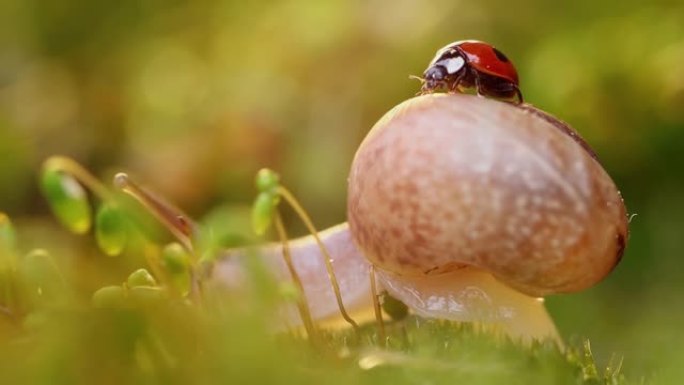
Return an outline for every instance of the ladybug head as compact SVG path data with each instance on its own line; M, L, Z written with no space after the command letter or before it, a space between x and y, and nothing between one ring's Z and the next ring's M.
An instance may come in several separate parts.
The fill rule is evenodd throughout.
M445 68L441 66L435 66L433 65L426 70L423 75L424 83L423 88L429 89L433 89L439 86L444 80L447 75L447 72Z

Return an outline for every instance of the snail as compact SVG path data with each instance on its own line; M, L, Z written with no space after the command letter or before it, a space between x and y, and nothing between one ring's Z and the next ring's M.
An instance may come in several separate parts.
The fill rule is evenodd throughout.
M379 286L421 316L454 320L487 322L501 325L509 334L526 338L558 337L554 325L544 307L542 296L583 290L599 282L617 265L623 254L628 233L626 209L617 187L598 161L596 155L571 127L527 104L516 105L457 93L421 95L399 104L378 121L361 144L352 162L348 183L348 222L321 232L319 238L329 251L345 307L355 311L372 306L371 284L367 277L371 266ZM290 243L291 260L300 278L314 320L334 316L337 307L320 250L310 235ZM228 250L209 271L209 279L217 284L238 285L243 250ZM263 259L279 278L290 279L279 245L272 245L262 248Z

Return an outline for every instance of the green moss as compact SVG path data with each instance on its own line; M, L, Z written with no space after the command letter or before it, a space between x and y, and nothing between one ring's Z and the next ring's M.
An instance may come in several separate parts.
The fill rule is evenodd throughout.
M276 283L252 250L248 249L245 261L246 287L238 293L222 291L201 280L195 255L177 245L165 248L140 236L140 242L127 246L126 251L150 269L138 268L121 285L122 277L107 276L110 258L94 264L85 256L73 255L71 264L57 264L45 250L33 251L20 260L20 269L6 271L4 278L18 283L29 294L2 305L5 312L0 314L0 383L15 384L244 384L466 384L627 384L618 364L604 370L596 367L588 342L562 349L553 341L520 342L481 325L422 319L407 314L407 307L391 297L383 296L384 309L394 320L386 325L386 341L380 341L377 324L369 322L357 329L322 330L319 325L308 338L303 330L282 328L280 309L298 299L296 289ZM186 280L179 291L175 280L179 274ZM273 196L268 196L267 207L273 207ZM210 244L207 250L216 250L218 245ZM268 187L272 179L261 182ZM212 257L202 262L210 265Z
M389 348L380 348L377 343L376 326L372 323L363 325L358 334L352 330L322 331L315 344L297 332L276 332L271 328L274 320L265 307L212 297L201 306L174 299L157 298L154 305L141 301L125 308L97 308L72 305L42 313L41 323L17 334L0 345L0 374L11 383L35 384L44 383L86 384L97 383L104 377L111 383L158 384L266 383L277 384L489 384L627 384L620 372L597 370L587 345L567 348L564 353L553 342L539 342L526 345L503 336L468 324L424 320L413 317L387 325Z

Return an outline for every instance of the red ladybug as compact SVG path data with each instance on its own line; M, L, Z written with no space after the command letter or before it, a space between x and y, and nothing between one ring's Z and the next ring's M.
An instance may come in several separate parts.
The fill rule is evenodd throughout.
M519 88L518 76L515 67L503 53L487 43L474 40L465 40L452 43L437 51L436 55L423 74L421 93L429 93L443 88L450 92L473 88L477 91L477 94L501 99L513 100L517 103L522 103L523 98Z

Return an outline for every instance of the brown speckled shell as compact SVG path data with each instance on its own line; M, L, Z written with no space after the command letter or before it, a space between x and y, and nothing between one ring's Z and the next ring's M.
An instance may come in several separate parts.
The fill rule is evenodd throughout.
M468 265L486 270L505 283L530 295L542 295L582 290L598 282L612 270L621 257L627 235L627 221L625 207L615 184L579 138L571 135L550 117L511 104L460 94L433 94L415 98L398 105L376 124L361 145L355 157L349 177L348 220L356 242L376 267L404 276L440 274Z

